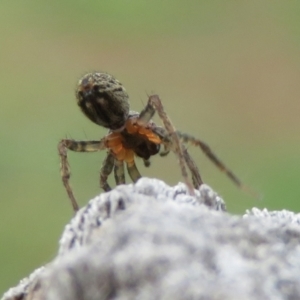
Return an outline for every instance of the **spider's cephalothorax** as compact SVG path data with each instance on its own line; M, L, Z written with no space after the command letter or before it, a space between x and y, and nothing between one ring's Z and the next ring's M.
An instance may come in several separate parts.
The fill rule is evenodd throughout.
M160 98L156 95L150 96L144 109L139 113L129 110L128 94L120 82L109 74L96 72L87 74L80 79L76 91L77 102L82 111L90 120L99 125L109 129L109 133L100 140L86 141L77 141L69 139L64 139L60 141L58 148L61 161L61 176L74 210L78 210L78 206L69 183L70 170L67 158L67 150L79 152L94 152L106 149L107 153L100 172L100 185L106 192L111 189L107 181L108 176L114 171L115 180L118 185L125 183L124 164L126 164L127 172L135 183L141 176L134 162L135 156L142 158L146 167L150 165L150 157L159 153L162 144L164 148L160 153L161 157L172 151L177 155L182 175L191 194L195 194L193 188L198 188L203 183L198 169L183 143L188 143L200 147L205 154L215 163L220 170L225 172L232 181L240 187L245 188L237 177L217 158L206 144L190 135L176 131L165 111ZM158 126L151 120L156 110L163 123L164 127ZM191 173L193 186L188 178L187 167Z

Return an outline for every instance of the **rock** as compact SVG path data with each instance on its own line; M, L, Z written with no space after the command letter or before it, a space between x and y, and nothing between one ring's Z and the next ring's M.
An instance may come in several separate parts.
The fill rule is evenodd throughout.
M129 299L300 299L300 238L299 215L287 211L271 212L254 209L247 212L244 217L226 214L224 201L207 185L202 185L194 197L189 195L183 183L171 188L160 180L142 178L135 184L120 186L91 200L88 205L80 210L66 227L61 239L58 254L54 261L37 271L3 296L2 300L21 299L66 300Z

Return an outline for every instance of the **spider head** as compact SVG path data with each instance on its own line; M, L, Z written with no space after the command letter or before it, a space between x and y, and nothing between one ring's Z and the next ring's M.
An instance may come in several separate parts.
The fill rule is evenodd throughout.
M129 98L127 92L120 82L110 75L105 73L99 73L89 73L85 75L79 80L76 92L77 103L83 112L90 120L99 125L114 130L118 129L123 126L128 118L129 112Z

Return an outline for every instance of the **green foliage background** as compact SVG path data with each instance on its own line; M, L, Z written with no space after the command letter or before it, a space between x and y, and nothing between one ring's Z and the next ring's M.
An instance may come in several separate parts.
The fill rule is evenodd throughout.
M106 71L116 76L125 86L131 98L132 109L140 111L147 100L147 94L154 92L160 95L168 112L177 128L205 140L242 180L262 194L262 201L257 200L238 190L196 149L190 149L206 182L224 197L230 212L241 214L248 208L256 206L261 208L299 210L300 206L300 160L299 156L300 66L300 1L224 1L134 0L92 1L88 0L16 1L2 0L0 6L0 79L1 83L0 134L1 141L0 174L1 201L0 206L0 294L39 266L50 261L57 251L57 242L66 223L73 214L59 175L59 161L56 148L59 140L65 136L77 139L96 139L102 137L106 131L87 120L76 107L74 93L76 82L86 72L95 70ZM69 153L73 176L72 185L81 205L100 192L97 184L103 153L91 154ZM165 158L155 157L149 170L139 164L140 171L146 176L160 178L173 185L182 179L174 155Z

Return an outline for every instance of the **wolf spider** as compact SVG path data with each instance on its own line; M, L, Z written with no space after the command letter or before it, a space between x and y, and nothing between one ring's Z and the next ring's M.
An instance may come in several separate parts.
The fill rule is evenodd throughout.
M198 169L183 143L189 143L199 147L218 168L225 173L239 188L245 187L238 178L222 163L205 143L190 135L176 131L165 111L161 101L158 95L150 95L146 107L139 113L130 110L128 94L120 82L109 74L96 72L87 74L80 79L76 91L77 104L85 115L93 122L108 129L108 134L99 140L77 141L70 139L63 139L57 144L61 163L61 174L63 183L73 206L75 212L79 208L69 183L70 175L70 170L67 158L67 150L78 152L94 152L107 149L107 153L100 171L100 187L105 191L112 190L107 181L108 176L114 171L116 185L125 184L124 162L130 177L134 183L141 177L134 160L135 156L142 158L145 166L150 166L150 157L159 153L162 157L172 151L177 155L182 176L188 188L190 194L194 195L194 188L198 189L203 182ZM163 122L164 127L158 126L151 120L156 111ZM188 178L187 167L191 174L193 186ZM161 144L165 148L160 152Z

